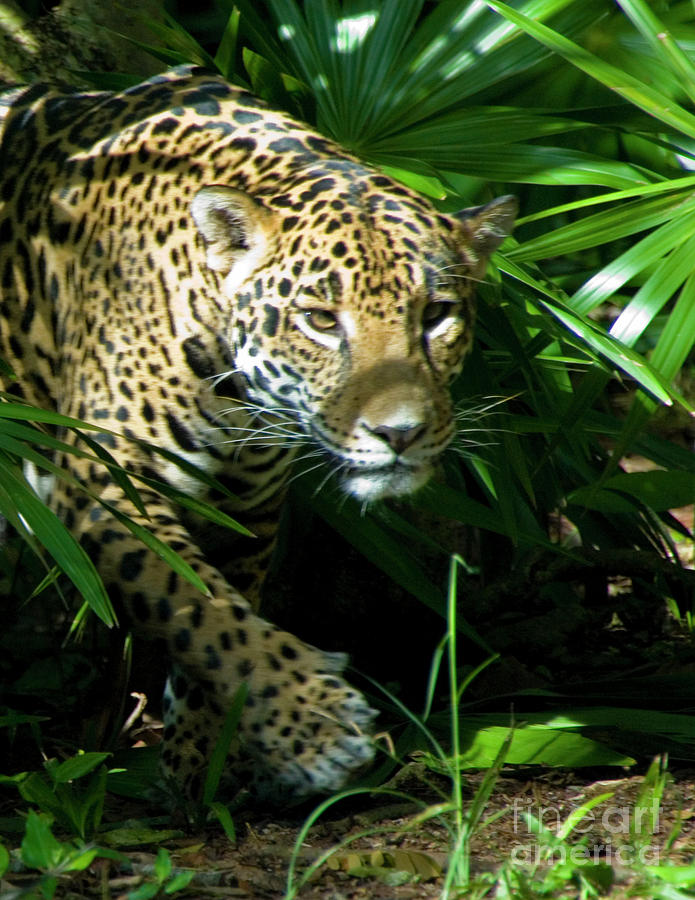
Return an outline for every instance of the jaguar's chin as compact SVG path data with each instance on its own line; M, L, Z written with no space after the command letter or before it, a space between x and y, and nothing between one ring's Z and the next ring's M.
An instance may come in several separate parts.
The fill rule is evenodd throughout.
M341 483L343 490L363 502L370 502L386 498L412 494L423 486L430 479L432 472L432 467L428 465L413 467L397 463L388 466L356 468L349 470L342 476Z

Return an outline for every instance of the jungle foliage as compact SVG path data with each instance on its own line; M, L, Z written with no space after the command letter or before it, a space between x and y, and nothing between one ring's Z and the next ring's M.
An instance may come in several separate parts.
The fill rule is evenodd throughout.
M688 528L669 511L695 500L695 470L687 393L695 331L695 111L695 20L688 2L580 0L440 0L318 0L218 1L200 31L201 15L171 2L172 17L143 40L165 65L199 62L319 127L365 159L452 210L510 192L519 195L522 214L517 230L496 255L480 294L476 346L456 387L461 436L445 463L445 476L407 504L377 506L366 514L349 500L338 502L309 475L297 481L297 506L327 522L400 587L441 617L442 632L447 618L447 558L453 550L463 557L467 574L455 624L485 651L510 649L524 622L532 621L531 652L544 654L524 671L543 680L546 695L583 709L566 732L573 737L604 718L583 708L587 698L679 708L692 693L692 677L681 673L668 682L611 679L610 686L564 683L573 660L562 641L618 623L622 632L648 628L633 656L655 666L653 625L665 603L686 637L692 621L692 580L679 561L675 543L690 540ZM44 424L79 427L7 400L0 407L0 512L35 548L42 544L100 615L108 621L111 610L88 561L22 478L21 460L51 469L35 448L58 446ZM695 722L687 715L655 732L687 759L695 755ZM99 87L135 80L126 72L93 77ZM612 722L633 738L642 727L614 712ZM628 600L609 591L610 580L629 580ZM643 460L642 471L624 471L623 459L632 454ZM435 515L453 523L434 535L427 525ZM475 554L459 536L462 530L477 534ZM507 739L502 734L484 756L488 762ZM85 433L81 452L99 455ZM124 489L136 496L137 484L120 475ZM490 736L494 722L479 720L481 732Z

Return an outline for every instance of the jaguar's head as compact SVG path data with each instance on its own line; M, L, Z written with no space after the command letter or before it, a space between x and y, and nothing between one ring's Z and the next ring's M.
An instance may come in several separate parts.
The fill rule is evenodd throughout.
M455 428L449 385L460 369L472 339L475 285L484 278L488 258L512 228L518 204L510 195L453 216L439 214L427 201L372 170L341 160L304 175L293 187L272 196L252 196L223 186L206 186L194 197L192 213L205 244L208 265L222 275L224 292L231 305L229 342L251 398L270 412L292 416L323 451L348 492L365 501L413 492L428 480L434 464L453 437Z

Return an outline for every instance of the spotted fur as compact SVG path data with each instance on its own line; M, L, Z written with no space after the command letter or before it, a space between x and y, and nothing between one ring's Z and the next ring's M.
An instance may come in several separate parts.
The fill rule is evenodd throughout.
M442 215L422 198L295 121L202 70L181 67L121 93L61 93L41 85L11 90L0 107L0 352L19 376L4 388L29 402L105 426L115 433L100 437L107 449L132 471L165 479L243 519L256 538L218 537L203 523L141 486L149 517L144 520L103 468L75 456L65 462L89 491L152 530L191 564L208 586L209 596L199 595L89 495L64 484L55 489L52 503L94 559L111 594L128 612L139 633L165 641L174 666L165 698L164 767L195 796L226 709L242 681L250 692L230 767L231 778L271 798L294 798L337 789L374 755L368 733L374 712L342 678L343 655L323 653L263 620L258 612L259 593L293 456L315 454L350 492L365 502L411 492L425 483L454 430L449 387L472 339L474 283L483 277L488 257L511 227L516 204L508 197L454 217ZM168 448L218 478L236 496L223 498L130 439L134 437Z

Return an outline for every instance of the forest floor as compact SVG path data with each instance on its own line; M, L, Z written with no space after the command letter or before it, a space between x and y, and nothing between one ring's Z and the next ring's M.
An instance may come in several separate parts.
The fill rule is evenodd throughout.
M602 891L614 898L652 896L635 893L635 856L642 865L665 863L664 843L678 821L681 831L668 853L669 863L689 864L695 852L695 771L676 773L657 811L654 833L642 835L644 842L639 850L630 844L630 834L647 828L634 807L641 783L639 775L616 778L615 770L593 781L580 772L502 771L487 805L484 818L502 813L493 823L476 831L470 843L471 879L480 886L510 858L532 870L541 846L528 829L520 813L532 812L554 831L573 810L599 794L614 793L578 826L571 857L609 864L611 873ZM296 895L306 900L411 900L440 897L451 844L451 835L443 821L419 822L420 808L385 803L378 804L351 809L346 816L340 805L313 828L300 848L298 874L330 847L340 849ZM193 859L184 853L180 864L195 865L198 875L193 883L196 897L265 898L276 900L286 896L288 866L298 837L298 824L268 818L239 823L239 840L235 847L218 835L194 844ZM466 793L470 800L484 775L468 775ZM579 896L570 878L552 896ZM422 871L420 876L406 874L408 863Z
M440 897L450 856L452 838L443 815L422 822L422 804L441 800L434 794L418 797L418 803L392 802L383 797L350 799L331 807L308 832L296 851L303 820L251 813L235 817L237 840L232 843L219 828L169 839L166 843L175 871L194 870L192 882L174 896L185 898L228 898L242 900L281 900L288 895L288 871L294 858L296 897L308 900L413 900ZM602 863L597 893L618 900L629 897L651 900L653 893L641 893L637 879L641 867L663 864L689 865L695 854L695 770L674 771L657 809L639 811L638 800L642 777L631 774L621 777L615 768L601 773L502 769L485 809L483 820L498 815L490 825L478 827L470 842L470 888L453 897L482 897L484 887L510 858L533 876L541 846L536 835L530 832L521 814L530 812L555 832L574 810L599 795L612 794L586 816L552 860L559 874L559 882L527 897L573 898L581 896L570 871L576 862ZM153 881L157 847L121 848L131 863L126 869L111 861L97 859L86 871L63 876L55 896L67 900L128 900ZM0 885L1 898L20 896L13 891L29 888L36 877L17 873ZM463 801L471 803L484 775L466 775ZM306 883L301 883L306 869L332 847L335 852ZM130 801L124 801L117 815L139 815ZM538 885L549 868L547 864L535 872ZM680 832L665 852L665 846L675 826ZM412 766L415 791L420 766Z

